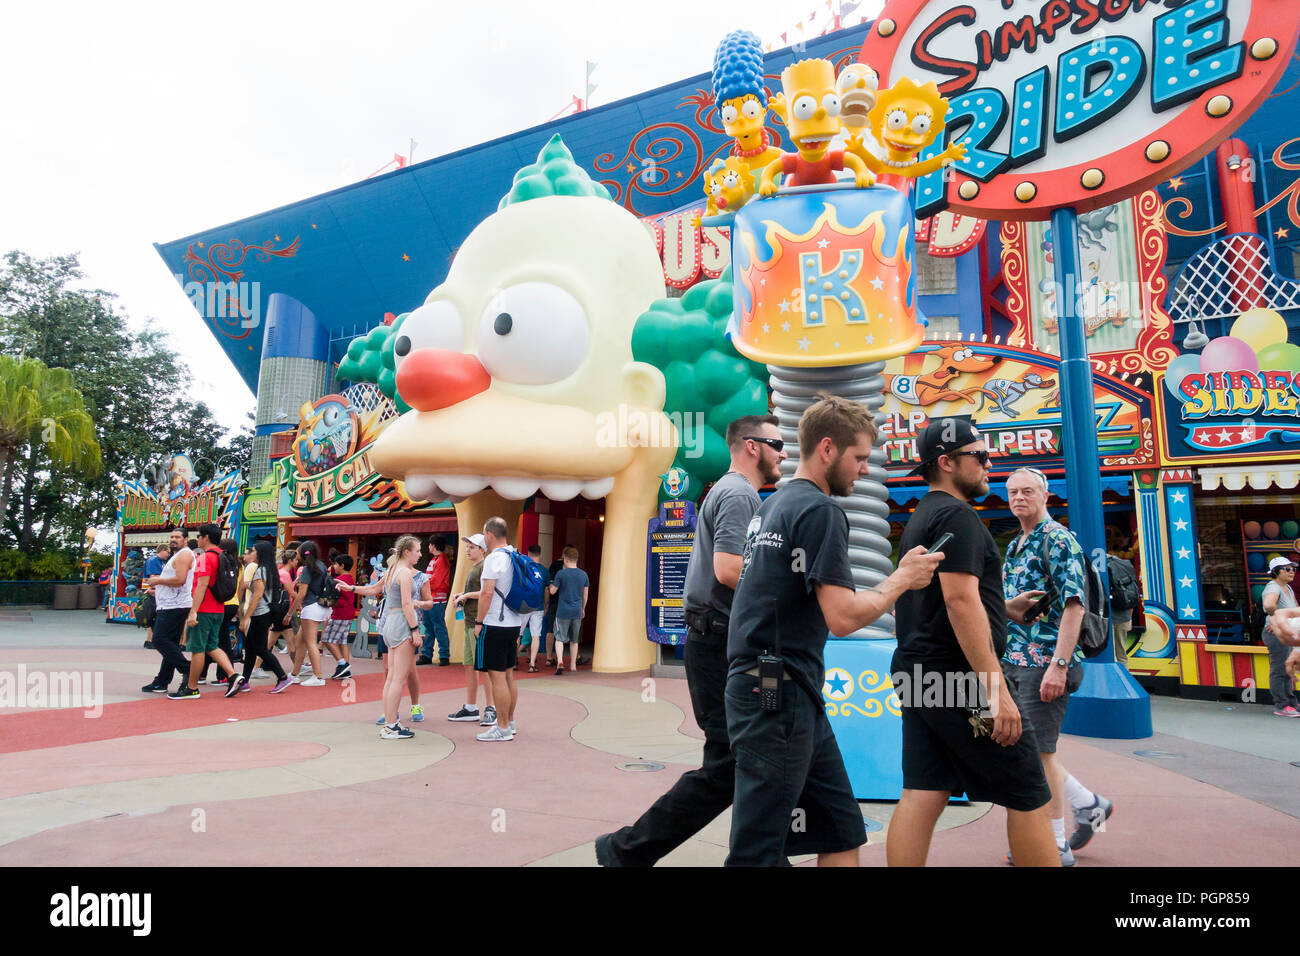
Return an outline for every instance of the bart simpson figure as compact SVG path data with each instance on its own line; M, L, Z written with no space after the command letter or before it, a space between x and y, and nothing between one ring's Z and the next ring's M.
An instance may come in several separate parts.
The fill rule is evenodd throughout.
M705 174L706 216L714 216L726 213L732 213L750 199L753 193L754 178L740 158L733 156L724 160L717 160Z
M729 154L754 178L746 187L750 196L762 170L781 155L781 150L772 143L770 134L764 126L767 113L767 94L763 81L763 50L758 36L748 31L736 31L724 37L715 54L712 82L715 101L725 131L734 141Z
M909 78L903 77L895 85L880 93L868 116L875 139L886 149L886 157L880 159L864 147L860 132L847 143L846 151L861 159L875 174L888 173L914 178L926 175L953 161L964 158L967 149L963 143L953 143L937 156L918 162L917 157L944 128L949 102L940 96L936 84L931 81L920 87Z
M841 132L841 100L837 89L834 67L830 60L810 59L791 64L782 73L782 102L787 115L786 124L798 152L784 153L764 170L759 185L759 194L770 197L776 193L775 176L782 175L785 186L834 184L837 180L833 172L847 168L855 172L854 184L861 189L874 184L874 177L861 157L838 150L828 150L831 140Z

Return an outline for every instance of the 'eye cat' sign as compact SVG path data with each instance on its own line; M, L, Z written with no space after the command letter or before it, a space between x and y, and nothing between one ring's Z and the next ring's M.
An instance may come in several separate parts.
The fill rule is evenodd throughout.
M950 168L917 180L915 198L919 218L947 208L991 219L1046 219L1054 207L1071 206L1084 212L1121 201L1182 170L1229 136L1270 92L1286 68L1300 28L1300 2L1269 0L1046 0L891 0L873 24L858 59L878 71L881 87L906 75L918 83L934 81L951 104L944 137L929 148L936 154L952 141L965 141L967 154Z

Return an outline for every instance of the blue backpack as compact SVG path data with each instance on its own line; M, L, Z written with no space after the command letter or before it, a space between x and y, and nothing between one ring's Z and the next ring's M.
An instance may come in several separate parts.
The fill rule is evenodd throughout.
M541 610L543 605L543 583L544 571L537 563L517 551L507 550L506 553L511 562L512 570L512 583L508 593L502 594L499 589L495 589L497 594L501 595L504 605L517 613L522 615Z

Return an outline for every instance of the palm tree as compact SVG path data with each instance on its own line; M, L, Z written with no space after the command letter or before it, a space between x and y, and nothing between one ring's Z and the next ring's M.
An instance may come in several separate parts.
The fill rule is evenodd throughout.
M40 361L0 354L0 473L5 479L0 485L0 523L7 514L10 486L8 476L17 452L29 444L39 443L40 451L54 463L88 476L98 475L101 467L101 450L96 438L93 423L85 408L84 400L69 371L61 368L49 368Z

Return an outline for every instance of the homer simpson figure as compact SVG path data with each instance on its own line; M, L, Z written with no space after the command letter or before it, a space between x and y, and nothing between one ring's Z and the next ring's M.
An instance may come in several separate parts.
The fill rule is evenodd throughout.
M960 142L949 145L942 153L921 162L916 161L918 154L931 144L944 127L949 102L940 96L936 85L931 81L920 87L909 78L903 77L897 83L879 94L868 116L873 135L886 151L885 158L877 157L863 145L861 130L846 144L846 151L861 160L876 174L888 173L914 178L926 175L953 161L965 158L966 146Z
M759 185L759 193L764 196L776 195L776 175L782 175L785 186L827 185L836 183L835 171L847 168L855 172L854 184L861 189L874 184L874 176L859 155L828 149L832 139L841 132L841 105L833 63L823 59L808 59L788 66L782 73L782 100L787 116L787 127L798 152L784 153L764 170Z

